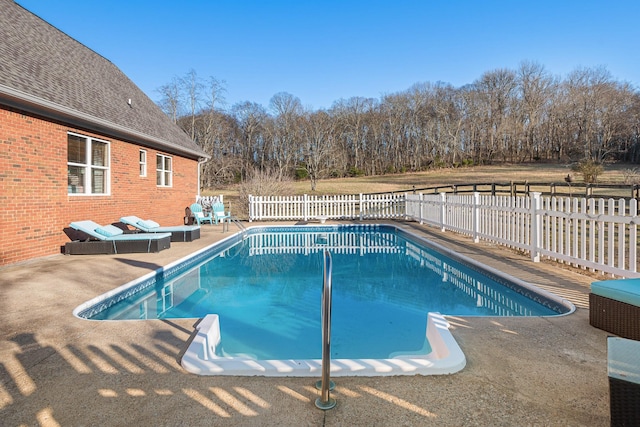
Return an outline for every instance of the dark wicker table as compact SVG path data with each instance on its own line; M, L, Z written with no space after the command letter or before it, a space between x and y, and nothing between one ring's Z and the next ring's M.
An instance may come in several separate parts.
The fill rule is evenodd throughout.
M608 347L608 373L610 393L610 404L611 426L640 426L640 341L617 337L608 337L607 341Z

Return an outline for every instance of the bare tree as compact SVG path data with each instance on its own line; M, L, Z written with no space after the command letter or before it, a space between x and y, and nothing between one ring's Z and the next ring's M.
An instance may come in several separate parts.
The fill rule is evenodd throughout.
M186 101L190 119L189 134L191 139L195 140L196 134L196 126L195 128L196 117L200 110L202 100L201 98L204 85L198 77L196 71L192 69L188 72L186 76L180 80L182 86L186 95Z
M303 128L303 150L304 166L311 183L311 191L316 191L317 183L318 179L322 176L323 172L326 168L326 161L329 157L332 151L334 143L334 123L330 116L324 111L319 111L314 113L306 113L304 117Z
M349 161L354 171L360 171L362 164L361 156L367 139L368 128L366 125L366 115L372 111L376 104L376 100L371 98L353 97L347 100L342 99L334 103L331 110L331 114L339 121L339 127L341 131L340 139L344 150L350 155Z
M513 160L513 136L510 131L510 122L516 87L516 77L514 72L506 69L498 69L483 74L475 84L476 88L484 105L485 113L482 127L485 140L485 159L490 162L497 156L502 156L503 160Z
M523 62L520 66L517 73L519 94L519 100L517 112L518 117L517 122L519 126L518 130L520 135L518 139L523 141L522 153L520 160L530 160L540 157L540 144L542 136L542 127L544 122L549 116L549 109L553 91L556 90L556 82L545 70L542 65L531 62Z
M171 118L171 120L176 124L182 113L182 107L180 81L175 76L170 83L162 86L156 91L160 93L161 98L158 104L164 113Z
M264 133L265 123L267 116L265 109L257 103L245 102L234 105L232 109L232 113L238 123L239 137L241 143L238 147L243 164L242 169L242 175L245 176L254 169L254 165L256 164L257 154L264 141Z
M300 119L303 112L303 108L300 99L286 92L281 92L274 95L270 101L270 106L275 115L271 136L272 140L273 159L279 175L281 179L292 170L296 159L300 155L299 144Z

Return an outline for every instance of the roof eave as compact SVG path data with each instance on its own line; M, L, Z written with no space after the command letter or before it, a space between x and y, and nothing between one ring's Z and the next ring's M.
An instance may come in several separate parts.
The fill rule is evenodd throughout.
M194 159L211 158L204 151L193 150L111 122L28 94L0 84L0 103L17 109L71 125L75 127L82 128L107 136L139 144L171 153Z

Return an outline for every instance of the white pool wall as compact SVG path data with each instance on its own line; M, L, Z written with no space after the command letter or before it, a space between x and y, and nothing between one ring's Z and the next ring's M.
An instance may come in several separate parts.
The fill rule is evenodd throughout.
M463 369L466 364L466 357L449 331L450 323L440 313L429 313L427 317L426 337L431 345L431 353L420 355L398 355L389 359L331 359L331 376L384 376L407 375L437 375L452 374ZM197 332L181 360L182 367L189 372L200 375L258 376L279 377L308 377L321 375L321 359L303 360L255 360L248 357L221 357L216 355L216 348L221 342L219 318L215 313L204 317L202 321L196 326ZM319 344L322 336L318 336Z

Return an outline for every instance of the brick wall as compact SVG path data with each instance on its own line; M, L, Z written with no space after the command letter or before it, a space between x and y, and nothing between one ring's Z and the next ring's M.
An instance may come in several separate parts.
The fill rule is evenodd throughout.
M72 221L90 219L102 225L117 222L121 216L135 215L145 219L152 219L163 225L179 225L183 223L184 209L194 202L197 191L197 161L162 152L173 159L173 186L169 188L156 187L156 150L117 140L59 124L48 122L32 116L0 108L0 265L5 265L37 257L58 254L69 239L64 231ZM69 131L107 141L110 145L111 177L111 194L107 196L90 196L68 195L67 176L67 135ZM147 150L147 177L139 177L139 152L141 148Z

